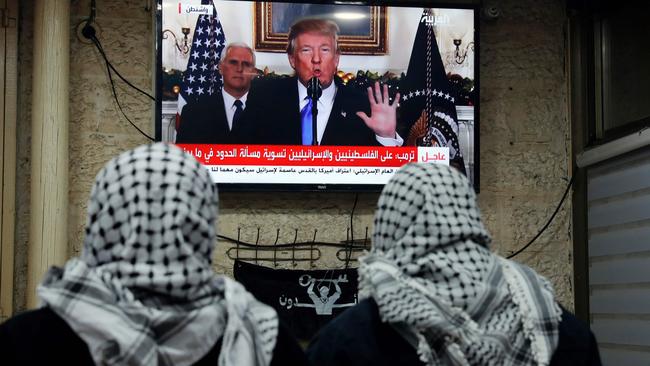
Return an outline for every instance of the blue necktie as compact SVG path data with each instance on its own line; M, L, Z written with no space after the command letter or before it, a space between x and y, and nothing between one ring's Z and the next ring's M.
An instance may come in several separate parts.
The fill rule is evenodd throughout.
M307 96L308 103L304 106L300 112L301 117L302 141L302 145L312 145L312 101Z
M234 105L236 109L234 113L232 122L232 126L231 130L234 129L243 112L243 104L240 99L236 100L235 99Z

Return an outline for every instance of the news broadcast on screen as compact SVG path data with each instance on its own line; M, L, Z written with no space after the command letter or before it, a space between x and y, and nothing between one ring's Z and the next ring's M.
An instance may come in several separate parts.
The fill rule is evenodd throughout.
M410 162L425 162L451 165L464 173L478 187L478 110L476 8L435 7L435 2L374 2L369 5L340 2L333 3L233 1L183 1L159 0L157 73L158 99L156 134L158 140L176 144L193 155L210 170L213 181L227 187L321 190L375 190L382 187L399 167Z

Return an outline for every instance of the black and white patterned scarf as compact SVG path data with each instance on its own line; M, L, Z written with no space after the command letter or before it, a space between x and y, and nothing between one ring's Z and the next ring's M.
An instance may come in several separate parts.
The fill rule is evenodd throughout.
M373 246L372 251L360 260L360 296L374 298L383 321L392 325L414 345L422 361L429 365L545 365L549 363L558 341L558 328L561 312L550 283L531 269L493 254L488 248L491 239L481 221L475 194L468 180L455 169L440 164L409 164L398 171L386 185L379 199L374 223Z
M208 172L192 157L173 145L158 143L135 148L113 159L99 172L90 197L85 240L81 257L68 261L64 268L51 268L37 291L41 301L61 316L86 343L96 365L190 365L201 359L222 339L219 365L269 365L279 329L277 315L273 309L257 301L237 282L215 274L212 268L212 255L215 243L218 202L216 187L212 183Z

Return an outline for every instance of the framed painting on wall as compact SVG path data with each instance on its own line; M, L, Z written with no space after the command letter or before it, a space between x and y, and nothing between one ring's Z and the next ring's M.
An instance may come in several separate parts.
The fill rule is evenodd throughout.
M333 20L340 27L339 40L339 46L343 54L364 55L384 55L388 52L387 47L387 24L386 7L380 6L372 6L319 4L276 3L261 2L255 3L254 22L255 49L259 51L274 52L286 52L288 34L291 24L302 18L319 18Z

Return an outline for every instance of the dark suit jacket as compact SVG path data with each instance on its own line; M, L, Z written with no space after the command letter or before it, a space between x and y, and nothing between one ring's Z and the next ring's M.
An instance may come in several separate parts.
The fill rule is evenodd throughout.
M252 99L249 93L248 105L247 109L254 107L254 111L247 115L245 131L243 143L260 144L276 144L301 145L301 124L298 97L297 77L256 81L252 87L256 92ZM357 111L363 111L370 115L370 107L367 95L364 91L355 90L342 84L339 78L334 78L337 85L337 91L331 112L320 145L355 145L368 146L379 145L374 134L356 114Z
M183 109L181 117L181 121L176 139L176 143L193 143L216 144L236 144L240 142L240 124L235 125L232 131L229 130L225 109L223 97L221 91L210 96L208 100L201 103L188 104ZM244 116L248 107L248 102L247 107L244 111Z

